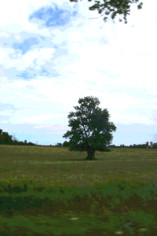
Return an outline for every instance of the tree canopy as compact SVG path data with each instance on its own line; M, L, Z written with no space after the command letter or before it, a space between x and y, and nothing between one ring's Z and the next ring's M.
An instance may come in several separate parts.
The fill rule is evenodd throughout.
M130 15L130 12L132 4L137 4L137 9L141 9L143 5L143 3L139 0L87 0L90 2L94 3L93 5L89 7L89 10L97 10L100 15L102 16L104 21L106 21L110 18L114 20L116 18L119 16L119 21L125 21L123 22L127 23L127 16ZM68 0L71 2L77 2L80 0Z
M87 160L91 160L95 159L95 152L96 150L101 151L109 151L108 147L107 147L111 142L113 137L112 132L116 130L116 126L111 122L109 120L109 114L107 110L108 109L103 109L99 108L99 106L100 102L98 98L90 96L82 98L81 97L78 101L79 105L74 107L76 111L74 112L70 112L68 116L69 120L69 124L68 126L72 129L65 133L63 137L69 139L68 146L69 144L70 150L83 151L87 151Z

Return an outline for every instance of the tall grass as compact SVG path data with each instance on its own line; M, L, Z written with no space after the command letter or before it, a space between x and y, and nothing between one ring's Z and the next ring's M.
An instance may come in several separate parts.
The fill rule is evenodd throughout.
M32 236L39 235L115 235L157 235L157 187L156 183L157 175L156 169L157 165L157 151L149 149L144 150L140 149L114 149L109 153L96 153L97 161L82 161L87 153L69 152L67 148L46 147L10 146L0 146L0 235L17 235L15 236L28 235Z

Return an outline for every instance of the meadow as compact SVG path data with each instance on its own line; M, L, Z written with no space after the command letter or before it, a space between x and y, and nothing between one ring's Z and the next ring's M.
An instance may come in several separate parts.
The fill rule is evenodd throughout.
M100 152L96 153L97 160L91 161L83 161L87 154L84 152L71 152L66 148L61 147L0 145L0 235L4 236L28 236L45 235L43 236L58 235L85 235L150 235L157 236L157 153L157 149L111 149L111 152L104 153Z

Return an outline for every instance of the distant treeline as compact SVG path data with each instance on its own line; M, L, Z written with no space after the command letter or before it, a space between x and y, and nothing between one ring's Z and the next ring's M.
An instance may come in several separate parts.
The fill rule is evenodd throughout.
M4 132L1 128L0 131L0 144L4 144L17 145L38 145L31 142L27 142L27 140L23 141L19 141L13 136L8 134L8 132ZM140 144L126 145L123 144L118 146L114 145L109 145L108 148L149 148L151 147L148 144L148 143L144 144ZM62 143L58 143L55 145L51 145L49 146L64 147L68 147L69 145L70 144L66 141ZM157 148L157 143L152 143L152 147L151 148L156 148Z
M123 144L118 146L114 145L109 145L108 148L150 148L150 147L147 143L145 144L135 144L131 145L127 146L129 145L125 145ZM63 142L65 143L58 143L54 146L61 147L68 147L69 146L67 141ZM157 148L157 143L153 143L151 148Z
M31 142L27 142L27 140L23 141L19 141L14 137L13 136L8 134L8 132L4 132L1 128L0 131L0 144L4 144L17 145L35 145L35 144Z
M109 145L110 148L157 148L157 143L153 143L151 147L147 144L135 144L131 145L127 146L129 145L123 145L125 144L117 146L115 145Z

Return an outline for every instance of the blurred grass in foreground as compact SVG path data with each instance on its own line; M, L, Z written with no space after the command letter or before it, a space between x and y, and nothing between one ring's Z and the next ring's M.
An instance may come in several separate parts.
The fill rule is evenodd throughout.
M70 152L65 148L44 147L0 146L0 236L24 236L76 235L138 235L157 235L157 187L156 183L157 173L156 171L157 151L153 150L125 149L114 149L109 153L97 153L96 157L98 161L82 161L86 154L84 153Z

